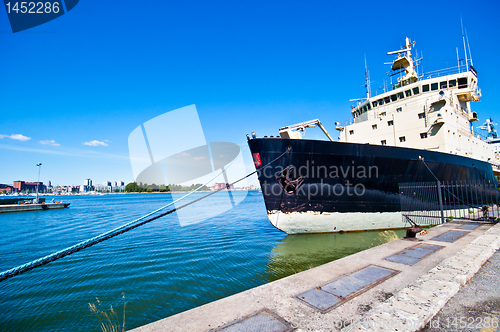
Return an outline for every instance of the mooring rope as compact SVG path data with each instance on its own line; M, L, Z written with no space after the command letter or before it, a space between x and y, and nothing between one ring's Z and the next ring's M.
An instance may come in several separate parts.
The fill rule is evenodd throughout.
M473 167L485 181L491 184L491 180L489 180L479 171L475 165L476 164L472 164Z
M138 227L188 206L208 197L233 185L249 177L257 172L256 170L237 180L229 184L224 188L219 189L190 202L178 207L148 219L144 220L146 218L180 201L197 191L222 174L224 170L205 184L176 200L162 207L143 216L121 226L67 248L45 256L30 262L5 271L0 274L0 281L3 281L12 277L16 276L40 266L45 265L51 262L69 255L121 234ZM275 162L289 152L290 148L287 148L282 154L262 167L262 168L266 167ZM236 159L234 159L225 170L231 166Z

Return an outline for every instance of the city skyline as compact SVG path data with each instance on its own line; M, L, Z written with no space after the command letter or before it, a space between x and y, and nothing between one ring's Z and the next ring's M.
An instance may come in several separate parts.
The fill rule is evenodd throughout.
M496 17L500 3L486 2L470 11L466 1L420 2L407 13L395 14L393 6L365 1L354 3L316 2L305 4L255 2L251 4L223 2L215 4L196 2L157 2L153 10L131 1L123 1L118 12L114 4L89 0L81 3L67 14L40 26L13 34L10 28L5 10L0 10L0 31L2 74L0 78L0 107L2 118L0 125L0 184L17 180L36 181L38 174L37 163L43 163L39 181L56 185L81 184L82 179L91 178L98 184L117 177L126 183L134 181L127 144L128 136L137 126L161 114L190 105L196 105L207 142L231 142L239 145L244 156L247 174L255 169L244 136L254 131L260 136L277 135L280 127L318 118L334 138L338 136L334 123L350 120L351 99L364 98L365 58L372 82L372 95L391 84L386 63L393 59L387 52L401 49L407 36L416 43L417 57L423 57L418 73L456 66L465 57L461 21L468 38L465 47L470 49L483 97L471 106L482 123L487 117L500 122L500 112L496 107L496 58L500 45L494 42L500 30ZM446 11L434 24L424 21L429 8ZM323 138L321 131L309 128L304 138ZM185 126L186 133L191 129L184 124L176 123L171 126ZM253 175L249 183L258 183Z

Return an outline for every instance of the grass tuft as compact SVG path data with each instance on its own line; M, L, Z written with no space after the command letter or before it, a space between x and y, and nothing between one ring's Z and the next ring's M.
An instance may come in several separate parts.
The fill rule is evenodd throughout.
M111 304L109 313L106 311L101 309L101 302L96 296L96 301L97 305L92 303L88 304L91 313L97 316L99 323L102 332L125 332L125 326L126 308L125 295L126 294L122 293L123 306L122 321L120 324L117 313Z
M395 231L391 230L386 230L382 232L379 235L385 243L390 242L399 239L399 237Z

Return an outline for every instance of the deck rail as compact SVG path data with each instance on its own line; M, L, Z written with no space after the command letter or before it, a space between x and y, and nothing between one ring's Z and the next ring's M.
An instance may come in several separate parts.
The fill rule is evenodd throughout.
M401 208L403 221L420 225L434 225L454 220L475 220L490 221L497 220L500 215L500 192L498 189L497 184L485 181L460 181L446 182L436 181L434 182L422 182L400 183L399 188Z
M465 64L461 64L460 66L456 66L437 70L426 72L422 74L419 78L420 80L424 79L428 79L440 77L447 76L455 74L464 73L470 71L475 74L475 71L473 67L466 66Z

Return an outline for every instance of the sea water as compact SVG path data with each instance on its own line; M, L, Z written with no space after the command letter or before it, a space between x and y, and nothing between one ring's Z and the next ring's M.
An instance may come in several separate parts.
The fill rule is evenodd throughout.
M243 195L241 203L213 218L182 226L175 213L171 214L71 255L7 280L0 282L0 331L100 331L99 316L91 311L89 305L111 316L111 305L116 315L115 320L120 326L125 320L125 329L131 329L290 275L377 245L387 241L387 234L382 232L364 232L333 234L288 235L274 228L267 219L262 194L255 192L234 192L233 195ZM96 196L67 196L62 199L72 204L68 209L0 214L0 270L4 271L62 249L122 225L169 203L184 194L119 194ZM185 211L200 216L220 208L217 194L186 207ZM205 193L195 193L188 200L201 197Z

